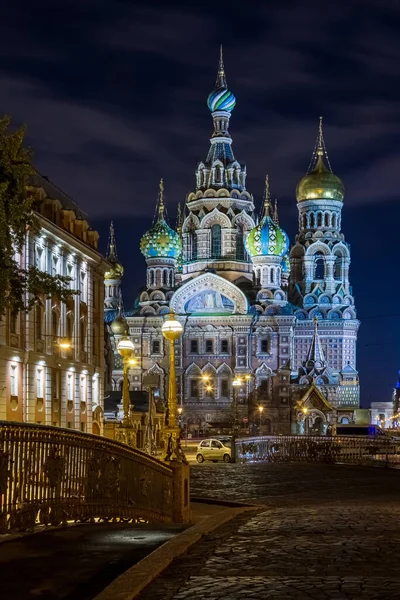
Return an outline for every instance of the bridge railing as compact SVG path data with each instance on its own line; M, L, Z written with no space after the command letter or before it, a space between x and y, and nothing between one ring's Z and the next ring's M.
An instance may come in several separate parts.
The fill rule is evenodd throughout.
M189 513L189 488L187 467L181 463L177 465L166 464L140 451L103 437L55 427L0 421L0 533L31 528L36 524L51 525L65 524L69 521L114 520L137 520L163 522L182 520L182 512Z
M271 436L240 438L236 440L236 455L241 462L258 460L272 462L343 462L355 464L385 464L389 466L400 464L400 445L393 440L385 437L365 438L358 436L319 436L292 435L288 436Z

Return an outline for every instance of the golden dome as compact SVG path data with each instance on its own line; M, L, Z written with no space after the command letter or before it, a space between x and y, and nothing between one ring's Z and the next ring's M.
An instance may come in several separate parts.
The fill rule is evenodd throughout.
M111 322L110 327L114 335L128 335L129 331L128 323L127 322L124 316L119 312L115 319Z
M323 157L322 152L319 151L317 160L314 169L303 177L297 185L296 196L298 202L313 199L330 199L343 201L345 191L343 183L340 178L333 174L326 166Z
M106 280L118 279L122 278L124 271L123 267L120 263L116 262L112 264L112 268L108 271L106 272L104 276Z

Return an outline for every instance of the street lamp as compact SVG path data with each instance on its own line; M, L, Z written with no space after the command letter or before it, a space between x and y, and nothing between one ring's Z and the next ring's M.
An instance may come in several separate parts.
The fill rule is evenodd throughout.
M237 376L233 379L232 385L234 389L234 404L233 408L234 412L233 419L233 430L232 441L231 458L232 462L236 462L236 440L239 426L238 421L238 395L239 389L242 384L242 379Z
M260 437L262 434L262 413L264 409L264 407L260 405L258 408L259 412L260 423L259 427L260 431Z
M127 335L120 339L117 346L117 350L123 360L123 388L122 392L123 414L123 423L124 427L129 427L129 406L130 402L129 393L128 370L131 362L134 360L133 357L134 345Z
M167 446L167 450L165 460L180 460L182 452L179 447L180 429L177 425L177 421L176 417L177 411L176 384L175 356L174 347L174 343L182 336L183 328L180 322L176 318L172 309L163 324L161 330L164 337L169 343L169 375L168 398L168 416L166 432L168 441Z

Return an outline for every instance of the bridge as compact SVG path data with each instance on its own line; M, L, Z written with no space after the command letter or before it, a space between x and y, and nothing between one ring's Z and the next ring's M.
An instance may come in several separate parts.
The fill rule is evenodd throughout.
M103 437L56 427L0 421L0 533L29 530L36 525L61 525L70 522L120 521L173 523L184 523L190 521L189 482L189 466L180 461L164 462L126 445Z

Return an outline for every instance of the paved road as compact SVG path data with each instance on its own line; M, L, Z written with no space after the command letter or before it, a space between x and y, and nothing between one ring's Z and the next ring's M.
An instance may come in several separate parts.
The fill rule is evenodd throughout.
M192 491L194 495L257 503L261 505L250 514L242 515L199 542L184 558L177 561L141 594L140 600L223 600L256 599L299 600L360 599L379 600L400 599L400 471L373 468L323 465L263 464L238 465L208 464L192 467Z
M74 527L54 529L8 541L0 544L0 598L6 600L90 600L123 572L177 533L182 528L175 526L149 526L114 524L98 524L96 525L81 525Z

